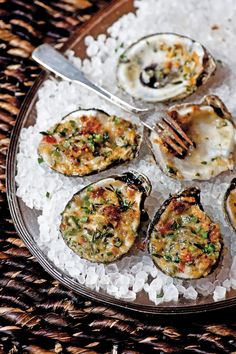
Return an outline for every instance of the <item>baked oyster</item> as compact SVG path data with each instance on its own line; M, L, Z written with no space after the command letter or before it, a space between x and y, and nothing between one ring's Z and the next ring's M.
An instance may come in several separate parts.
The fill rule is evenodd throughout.
M141 221L145 198L150 194L151 189L151 185L147 177L135 171L131 171L118 176L114 176L103 179L89 185L75 194L66 206L62 214L60 229L63 238L68 246L81 257L93 262L109 263L116 260L129 251L133 245L137 237Z
M178 194L171 196L159 209L150 225L148 230L149 242L148 247L153 260L157 267L170 276L186 279L195 279L205 277L210 273L218 263L223 245L220 232L219 225L213 222L204 211L200 201L200 189L192 187Z
M227 219L230 223L236 232L236 178L234 178L231 182L225 194L224 200L224 204L225 212Z
M172 136L165 127L161 135L153 131L150 133L149 138L151 148L156 161L164 172L168 175L177 179L192 180L207 180L218 175L223 172L229 170L233 170L234 164L234 153L236 130L231 115L221 100L217 96L209 95L204 97L203 101L199 104L187 103L172 106L167 110L166 115L175 123L180 127L192 142L192 146L189 146L185 155L179 156L173 148L169 145L167 139ZM184 142L184 139L177 133L178 137ZM167 125L170 129L171 124Z
M45 132L40 132L43 136L38 148L38 152L41 163L43 160L50 168L68 176L83 176L98 172L109 168L114 165L120 164L126 162L135 158L138 154L141 142L141 135L137 130L137 126L122 118L109 115L103 111L96 109L81 109L68 114L61 122Z
M119 86L130 95L135 98L148 102L159 102L183 98L195 92L201 85L206 83L216 70L216 64L213 58L205 48L199 43L190 38L180 35L172 33L158 33L142 38L131 46L120 56L117 69L117 78Z

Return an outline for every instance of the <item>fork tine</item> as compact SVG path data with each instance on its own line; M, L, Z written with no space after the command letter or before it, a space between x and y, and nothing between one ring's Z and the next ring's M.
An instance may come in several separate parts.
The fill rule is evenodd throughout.
M183 156L184 151L182 147L178 145L167 135L163 129L163 127L158 124L157 123L156 129L158 134L162 140L166 143L176 152L181 156Z
M193 143L182 129L179 125L174 119L167 115L166 114L163 118L164 121L172 128L174 127L177 133L182 136L184 140L188 142L188 144L193 146Z
M175 141L176 142L181 146L182 146L183 149L188 150L188 146L183 142L175 132L173 128L163 120L159 123L159 124L163 126L163 130L166 130L169 134Z

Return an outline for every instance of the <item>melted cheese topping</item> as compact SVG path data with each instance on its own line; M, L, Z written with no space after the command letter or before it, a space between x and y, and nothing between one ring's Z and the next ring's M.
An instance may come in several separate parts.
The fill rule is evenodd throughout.
M136 131L136 126L129 122L121 118L114 116L110 116L100 111L89 111L76 111L70 114L59 123L47 132L41 132L44 136L38 148L38 152L41 157L52 169L69 176L83 176L109 168L112 165L122 163L130 160L137 156L142 137Z
M206 180L216 176L221 173L228 170L232 170L234 166L234 161L233 156L236 132L232 122L227 119L219 117L215 112L212 107L208 106L191 105L186 108L179 108L177 111L178 115L177 121L183 128L188 136L197 145L183 160L175 157L165 149L165 147L159 138L156 133L152 132L150 136L153 152L158 162L165 173L169 174L173 177L180 179L191 180L195 179L202 180ZM171 113L171 109L168 111Z
M216 67L212 58L200 44L188 38L174 34L166 33L168 34L158 34L149 36L142 39L130 47L121 55L117 71L118 82L123 89L132 96L148 102L157 102L185 97L195 91L199 85L207 80L212 74Z
M211 272L213 267L219 259L220 252L222 247L219 226L213 223L207 215L195 203L195 198L180 197L180 198L173 198L161 216L158 222L155 226L151 234L149 247L154 261L161 270L171 276L180 278L195 279L206 276Z
M119 180L108 178L88 186L88 187L73 196L72 200L68 203L63 213L60 228L63 237L68 246L81 257L94 262L111 262L115 260L128 252L132 246L137 236L137 232L140 224L140 205L142 194L135 185L131 185Z

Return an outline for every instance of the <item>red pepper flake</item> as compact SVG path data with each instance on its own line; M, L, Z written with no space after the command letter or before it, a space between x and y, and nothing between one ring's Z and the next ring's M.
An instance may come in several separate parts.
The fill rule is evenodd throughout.
M158 231L162 234L160 235L164 235L171 230L172 230L172 226L176 223L175 222L174 220L172 220L168 221L165 225L159 227L157 230Z
M185 262L192 262L192 255L189 253L188 253L183 257Z
M184 272L185 268L185 264L181 262L178 267L179 272Z
M92 119L89 120L84 123L82 130L79 132L82 134L88 134L99 133L101 130L101 124L95 119L90 120Z
M173 201L173 211L174 209L177 214L182 214L186 209L186 203L182 202L183 201L179 201L175 199Z
M215 224L211 227L210 235L209 235L211 243L212 241L213 243L218 241L219 239L219 226Z
M48 136L45 136L43 137L43 141L49 144L53 144L57 143L57 141L55 137L47 135Z
M104 207L103 212L106 217L108 217L109 221L112 222L119 222L121 217L119 207L114 205L109 205Z
M96 190L92 191L92 192L91 194L93 198L97 198L103 196L103 195L105 191L105 189L101 187L97 188Z

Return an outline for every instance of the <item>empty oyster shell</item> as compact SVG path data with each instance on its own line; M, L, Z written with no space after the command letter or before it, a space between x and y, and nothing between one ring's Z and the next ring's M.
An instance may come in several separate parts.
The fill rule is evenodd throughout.
M165 173L170 176L177 179L192 180L207 180L218 175L223 172L228 170L232 170L234 166L234 153L236 130L232 121L231 115L221 100L217 96L209 95L204 97L202 103L198 104L191 103L175 105L169 108L166 113L170 117L175 120L192 142L194 147L190 149L188 154L183 158L178 158L165 141L155 132L151 132L149 136L150 144L153 154L157 162Z
M158 33L142 38L138 41L130 46L120 57L117 69L117 78L119 86L133 97L148 102L160 102L170 100L183 98L193 93L212 76L216 69L216 64L213 58L205 48L199 43L190 38L180 35L172 33Z
M133 159L138 155L140 146L142 140L140 132L137 131L137 126L122 118L115 116L111 116L103 111L96 109L80 109L69 114L59 123L46 132L42 132L43 136L38 148L38 153L40 157L40 162L45 161L50 168L68 176L83 176L98 172L109 168L114 165L123 163Z
M160 208L156 214L148 229L149 243L149 250L154 262L162 271L171 276L186 279L195 279L205 277L210 273L219 261L221 251L223 246L220 232L219 225L212 222L208 216L204 211L200 201L200 189L192 187L178 194L171 196Z
M118 176L112 176L98 181L89 185L74 195L65 208L62 214L60 229L63 238L68 246L81 257L90 261L106 263L111 262L119 258L130 250L134 243L138 234L145 199L150 193L151 189L151 185L147 177L135 171L131 171Z
M236 178L234 178L231 182L225 194L224 201L224 207L227 220L228 220L236 232Z

